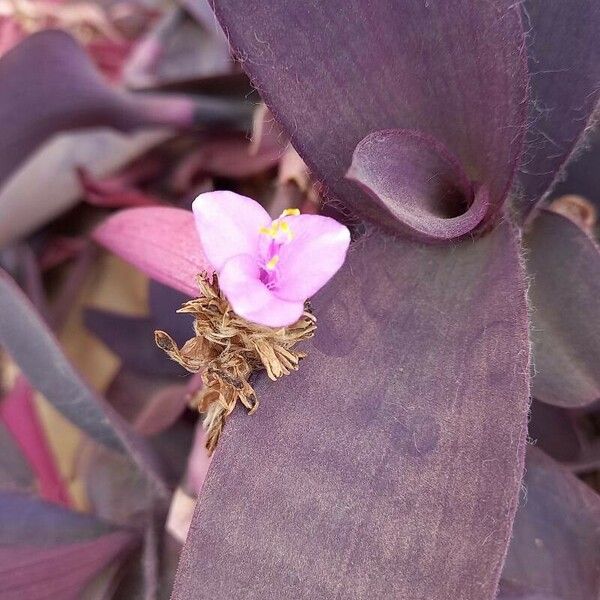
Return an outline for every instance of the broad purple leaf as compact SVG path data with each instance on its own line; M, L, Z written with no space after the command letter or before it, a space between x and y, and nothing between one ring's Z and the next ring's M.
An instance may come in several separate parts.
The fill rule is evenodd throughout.
M363 0L332 2L282 0L266 3L256 0L214 0L216 13L243 65L277 120L284 126L298 152L335 197L392 228L399 224L355 184L344 179L356 145L370 133L390 129L415 129L434 137L461 161L470 178L489 189L490 202L485 220L490 220L501 208L519 157L525 120L527 80L519 6L509 0L496 0L475 5L468 0L437 2L410 1L400 4L384 0L375 0L366 11ZM429 168L440 164L436 157ZM403 203L400 194L394 202Z
M513 535L502 577L507 582L517 584L567 600L590 600L597 597L600 584L600 496L570 473L539 450L531 447L528 451L524 483L527 494L519 507L514 525Z
M47 598L60 598L66 600L77 600L90 579L107 565L130 549L135 543L135 535L130 531L113 529L93 518L62 509L16 494L0 494L0 597L6 600L41 600Z
M515 585L502 581L501 582L497 599L498 600L569 600L565 598L559 598L553 595L550 595L544 592L535 591L524 587Z
M417 131L399 130L389 130L370 134L361 141L355 149L348 177L361 185L373 198L375 202L380 202L401 222L418 235L440 239L456 238L476 228L484 218L489 208L488 192L484 188L474 189L460 163L441 144Z
M199 295L195 279L202 271L212 271L205 258L200 243L191 211L167 207L145 207L123 210L110 217L96 229L93 235L95 240L154 279L192 297Z
M528 273L531 277L530 296L532 307L532 335L534 355L533 395L536 399L561 406L583 406L600 398L600 253L598 247L578 226L563 216L547 210L541 210L524 238Z
M0 320L0 343L12 357L32 385L37 389L67 418L96 440L110 448L127 453L156 490L163 495L166 491L164 485L156 471L152 455L145 447L144 442L131 430L106 401L96 394L83 380L64 354L57 341L35 311L29 301L5 272L0 270L0 305L2 309Z
M313 342L303 345L308 354L298 373L274 384L259 376L255 386L262 405L252 418L239 411L232 414L210 468L183 554L173 599L210 599L418 598L438 600L453 598L488 600L494 596L511 529L523 467L529 388L525 284L513 231L505 223L483 238L442 247L369 234L355 245L342 269L313 301L319 327ZM198 577L199 564L211 576Z
M524 26L528 31L527 40L532 93L531 98L530 120L519 178L523 191L520 209L527 214L557 180L561 169L575 151L600 97L600 46L597 41L597 34L600 29L600 4L595 0L576 0L569 2L558 0L526 0L522 4L524 15Z

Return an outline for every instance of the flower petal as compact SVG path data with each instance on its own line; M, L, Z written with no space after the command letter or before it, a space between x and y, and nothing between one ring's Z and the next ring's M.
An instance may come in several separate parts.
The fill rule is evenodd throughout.
M289 301L303 301L310 297L328 282L343 264L350 242L350 233L347 227L330 218L316 215L301 215L283 218L287 221L294 236L292 242L282 247L280 252L279 279L275 292L279 298Z
M215 270L220 271L229 259L242 254L256 256L260 228L270 225L271 219L262 206L252 199L227 191L217 191L202 194L196 198L192 205L200 240L206 256Z
M299 319L303 312L304 302L288 302L275 296L259 279L260 271L255 257L248 255L240 255L228 260L219 274L219 285L227 298L236 314L253 322L272 327L281 327L293 324Z

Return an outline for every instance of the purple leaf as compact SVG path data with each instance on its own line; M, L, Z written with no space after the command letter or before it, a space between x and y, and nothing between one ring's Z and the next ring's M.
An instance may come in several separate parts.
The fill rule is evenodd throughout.
M502 577L506 582L519 585L567 600L589 600L596 597L600 586L600 497L591 489L539 450L529 448L524 482L526 493L515 518L513 535Z
M197 122L213 124L226 122L247 123L251 109L242 102L208 97L191 99L183 97L152 95L133 95L118 91L108 86L83 49L68 33L56 30L46 30L30 36L0 59L0 80L2 84L0 96L0 118L4 124L0 148L0 183L40 144L55 132L90 127L111 127L124 131L130 131L140 127L157 126L185 127Z
M0 422L0 490L5 491L22 491L33 492L35 483L34 476L24 456L4 424Z
M524 238L528 273L531 277L530 296L532 307L532 335L534 354L533 396L539 400L561 406L583 406L600 398L600 254L597 246L578 226L563 216L547 210L541 210Z
M600 171L597 167L600 162L600 128L596 127L594 131L590 133L589 140L590 148L581 149L575 157L570 160L566 169L566 178L556 183L552 191L552 197L557 197L566 194L575 194L580 195L592 201L597 208L600 204Z
M517 586L501 581L497 600L569 600L565 598L559 598L553 595L528 589L521 586Z
M109 218L96 229L93 235L95 240L154 279L192 297L199 295L195 279L202 271L212 271L203 254L191 211L167 207L145 207L124 210L117 213Z
M135 542L134 533L124 530L116 531L93 518L62 509L16 494L0 494L0 596L6 600L41 600L47 598L60 598L66 600L77 600L88 582L106 566L131 548Z
M185 295L167 286L151 281L149 288L149 294L150 314L154 324L155 329L167 330L180 346L189 339L193 326L193 317L185 314L176 314L176 312L189 298ZM180 375L185 374L180 371Z
M187 2L191 5L197 4L198 8L193 14L190 9L190 16L180 7L175 7L166 13L153 29L137 45L127 62L124 75L127 86L135 88L180 87L193 82L195 91L213 92L242 84L243 76L231 57L227 40L217 23L207 1L200 2ZM212 19L204 18L205 12L209 13ZM196 22L189 17L196 17ZM199 7L203 4L204 11ZM181 0L180 4L187 4Z
M187 404L187 387L185 383L173 384L171 379L145 375L122 368L111 384L107 392L107 398L120 414L130 422L136 430L143 435L152 435L158 433L171 426L183 412Z
M439 142L417 131L399 130L389 130L370 134L359 143L354 152L352 164L348 173L349 178L356 181L372 196L375 202L379 202L402 223L415 233L426 238L449 239L459 237L476 228L484 218L489 207L488 191L481 187L475 191L461 165Z
M0 343L8 352L32 385L38 390L66 417L94 439L112 449L127 453L152 485L155 492L165 494L164 484L158 475L151 455L144 444L106 402L89 388L65 356L57 341L11 278L5 272L0 270L0 304L4 314L0 321Z
M334 196L390 227L398 227L391 215L354 184L344 179L356 146L366 135L386 129L417 129L437 139L460 160L470 178L489 189L490 203L484 220L488 221L500 212L519 157L525 120L527 79L519 5L508 0L480 3L476 7L468 0L440 2L410 2L399 5L381 0L370 3L368 11L362 0L349 0L344 3L242 0L215 0L215 10L244 66L272 112L290 134L294 146ZM440 165L440 158L428 152L425 157L433 158L430 169ZM429 220L419 223L426 230Z
M461 598L490 599L494 596L511 529L523 467L529 389L527 322L524 281L513 231L505 223L483 238L447 246L429 246L372 233L356 243L340 273L313 300L318 327L314 341L303 345L308 354L297 373L275 384L260 376L255 383L261 406L252 418L239 411L232 414L211 465L182 557L173 599L311 598L426 598L430 600ZM211 576L198 578L198 565Z
M176 363L165 359L165 353L154 343L154 332L156 328L153 320L145 317L136 317L95 309L86 309L84 313L84 322L86 327L120 358L124 365L140 373L165 377L174 377L186 375L185 371ZM188 333L192 334L191 327Z
M576 0L568 3L557 0L527 0L522 3L525 28L529 30L527 38L532 91L530 122L525 145L526 150L520 170L519 179L524 191L520 208L526 215L557 180L561 167L573 156L600 96L600 47L597 42L597 33L600 28L600 4L595 0Z
M32 496L25 494L1 492L0 497L0 547L7 546L15 546L26 540L35 541L38 546L50 546L69 543L88 541L113 532L114 528L108 524L84 513L74 512L66 508L39 500Z
M597 410L591 410L589 415L582 410L571 410L547 404L542 402L534 401L531 407L529 434L539 448L568 467L571 472L578 473L600 469L600 439L594 434L593 421L597 416Z

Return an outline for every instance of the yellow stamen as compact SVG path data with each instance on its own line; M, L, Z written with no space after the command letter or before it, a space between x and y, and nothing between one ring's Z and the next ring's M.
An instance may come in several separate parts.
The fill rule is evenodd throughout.
M270 237L275 238L277 234L277 227L273 225L270 227L261 227L259 231L262 234L266 235Z
M280 259L279 255L274 255L266 264L266 269L270 271L274 270Z
M289 208L287 209L286 209L282 212L281 217L294 216L299 216L300 214L300 210L296 208Z

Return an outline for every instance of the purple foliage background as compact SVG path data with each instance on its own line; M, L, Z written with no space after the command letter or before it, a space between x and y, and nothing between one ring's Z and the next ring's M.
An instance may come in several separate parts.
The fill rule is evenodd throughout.
M598 137L594 125L600 87L600 5L592 0L396 2L257 0L184 0L167 4L147 0L22 0L0 11L0 247L0 598L132 599L355 598L590 600L600 596L600 258L598 247ZM189 406L201 385L154 345L153 330L165 329L181 344L192 334L191 319L175 310L197 292L196 275L209 268L196 234L190 204L200 192L224 188L255 198L275 217L288 207L335 216L351 226L353 241L345 267L312 300L319 327L298 372L275 383L259 372L253 381L262 405L251 418L239 408L231 415L214 458L208 458L199 414Z

